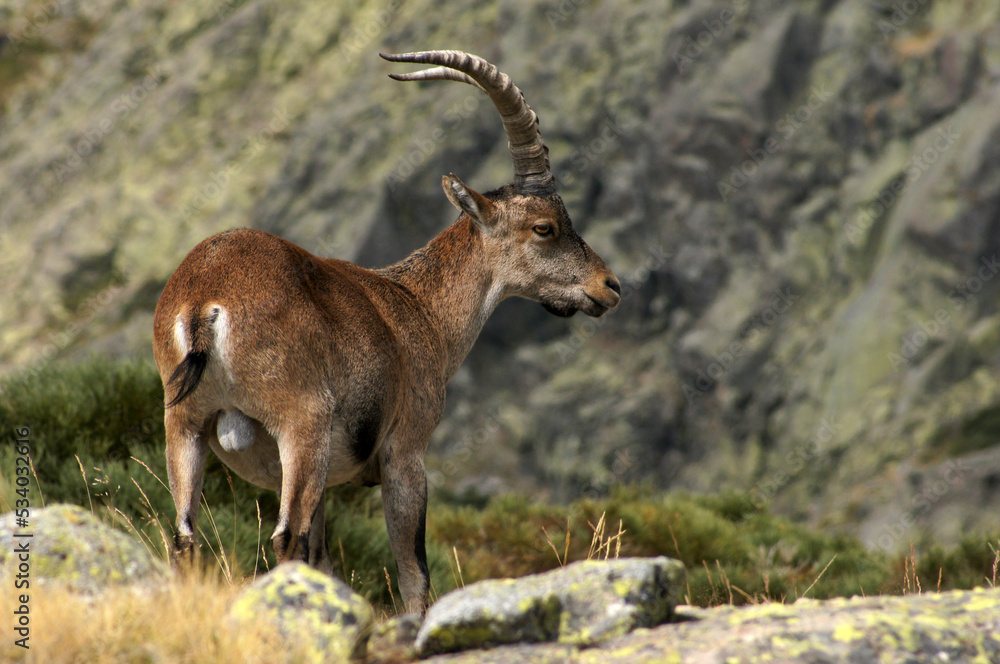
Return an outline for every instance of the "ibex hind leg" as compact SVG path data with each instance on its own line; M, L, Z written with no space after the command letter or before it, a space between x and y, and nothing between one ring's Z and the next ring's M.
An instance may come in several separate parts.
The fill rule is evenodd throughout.
M332 575L333 568L326 535L325 500L325 492L321 497L313 515L309 533L309 558L308 563L319 570Z
M329 433L324 436L301 434L290 436L279 436L279 450L281 457L282 475L278 521L271 539L278 563L290 560L301 560L308 563L322 558L322 551L312 552L311 530L324 495L329 463L330 440Z
M177 407L167 410L165 418L167 469L170 489L176 508L176 530L172 559L176 565L192 564L197 546L196 534L199 506L202 490L208 448L205 431L193 428Z

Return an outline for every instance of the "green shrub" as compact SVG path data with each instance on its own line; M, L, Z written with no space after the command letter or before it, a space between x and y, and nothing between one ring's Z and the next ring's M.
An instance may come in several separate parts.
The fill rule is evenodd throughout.
M551 569L567 558L569 562L592 556L594 529L604 516L603 542L613 538L622 529L621 539L595 555L647 556L668 555L682 560L688 570L688 601L701 605L768 600L792 600L805 594L817 598L881 592L889 582L890 565L885 556L869 552L855 539L825 535L777 517L734 494L707 496L657 493L652 487L620 487L604 500L580 500L567 506L534 503L525 498L508 496L494 500L481 511L466 507L436 506L429 519L429 535L460 554L466 583L472 579L514 576ZM569 546L565 546L568 520Z

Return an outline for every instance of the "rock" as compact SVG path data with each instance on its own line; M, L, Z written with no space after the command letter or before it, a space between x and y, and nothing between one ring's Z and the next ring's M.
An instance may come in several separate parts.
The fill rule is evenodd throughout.
M300 562L291 562L279 566L247 588L233 604L229 614L239 622L254 623L263 619L273 621L278 631L298 653L311 662L340 661L364 657L373 622L373 613L369 604L342 582Z
M406 662L416 658L415 640L421 625L421 618L414 614L403 614L392 618L381 624L376 626L369 643L369 649L368 661L372 664L388 664L392 662Z
M678 590L683 583L684 569L680 562L666 557L651 558L628 558L610 561L583 561L549 572L516 579L482 581L445 595L431 607L417 636L416 649L421 656L494 646L505 643L554 641L581 646L591 645L628 632L638 627L650 627L670 620L677 601Z
M451 664L487 664L513 662L536 664L638 664L663 662L701 664L766 661L800 664L823 662L945 662L963 664L1000 661L1000 590L976 590L904 596L839 599L823 601L800 600L793 604L775 604L695 610L685 617L686 609L677 612L685 621L634 632L587 649L561 644L520 644L426 660Z
M30 511L28 528L18 528L14 511L0 517L0 567L6 575L19 573L21 547L28 547L29 583L62 585L82 594L95 595L110 586L144 584L165 578L167 567L152 555L138 539L104 524L89 511L74 505L54 505ZM17 537L27 533L32 537Z

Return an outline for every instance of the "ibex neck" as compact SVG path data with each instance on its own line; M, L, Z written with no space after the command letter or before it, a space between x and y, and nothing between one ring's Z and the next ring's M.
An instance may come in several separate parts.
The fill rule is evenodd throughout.
M458 221L442 232L423 248L416 251L405 259L380 271L385 276L397 281L425 303L428 312L437 325L447 348L448 359L447 376L452 376L466 357L487 319L503 296L503 285L495 282L483 249L481 235L468 217L463 215Z

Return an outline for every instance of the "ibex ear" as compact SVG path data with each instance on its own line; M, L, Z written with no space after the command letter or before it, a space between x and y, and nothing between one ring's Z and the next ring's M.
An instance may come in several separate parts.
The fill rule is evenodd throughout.
M493 225L495 206L493 202L474 190L468 187L454 174L450 174L442 177L442 186L450 202L462 212L467 213L479 227L485 230Z

